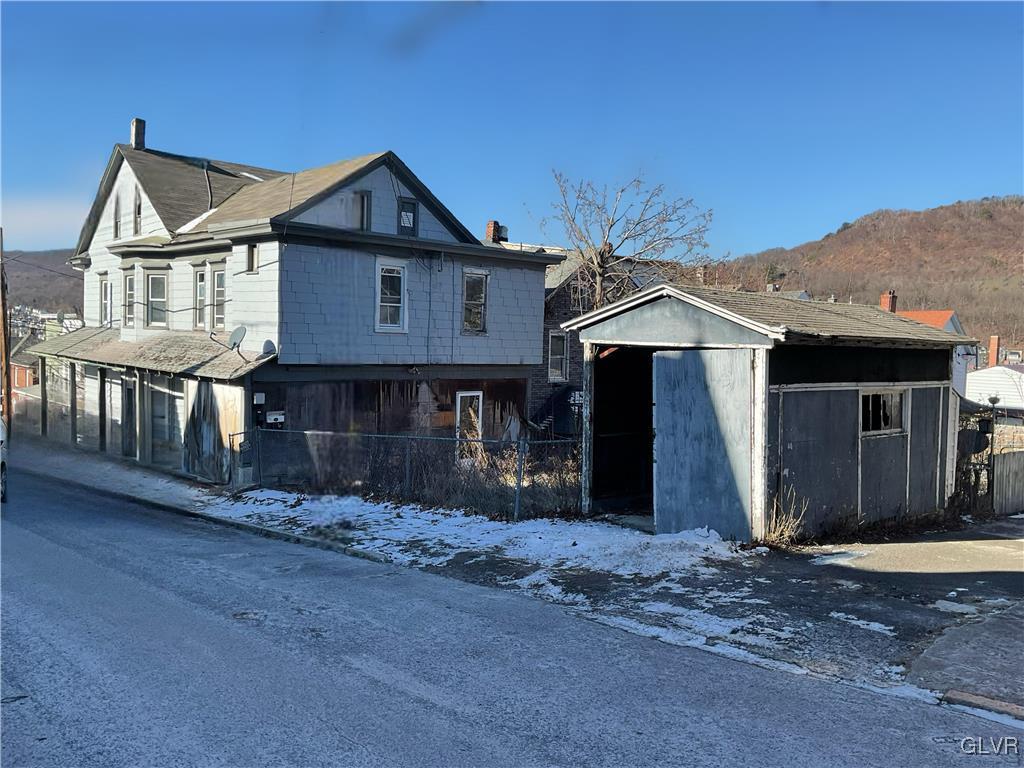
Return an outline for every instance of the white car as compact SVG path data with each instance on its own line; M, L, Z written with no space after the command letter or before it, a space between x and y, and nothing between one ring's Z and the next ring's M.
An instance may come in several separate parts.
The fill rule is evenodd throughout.
M7 468L8 436L6 423L0 417L0 503L6 503L7 499Z

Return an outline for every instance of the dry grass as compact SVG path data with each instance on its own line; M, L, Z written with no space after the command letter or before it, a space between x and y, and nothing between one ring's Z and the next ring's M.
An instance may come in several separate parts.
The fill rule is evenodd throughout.
M786 547L795 543L802 537L804 519L808 506L808 501L805 497L798 502L796 497L795 488L791 486L788 491L784 491L780 500L778 494L773 501L771 512L762 543L774 547Z

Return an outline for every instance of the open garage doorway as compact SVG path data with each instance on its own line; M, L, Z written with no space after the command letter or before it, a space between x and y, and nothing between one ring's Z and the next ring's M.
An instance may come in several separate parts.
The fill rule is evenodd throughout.
M653 485L652 348L603 346L595 350L592 406L593 448L592 497L595 511L631 515L653 516Z

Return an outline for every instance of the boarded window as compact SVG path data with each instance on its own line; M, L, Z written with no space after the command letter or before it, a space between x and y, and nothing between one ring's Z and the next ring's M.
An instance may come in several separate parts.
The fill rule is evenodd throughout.
M549 368L549 381L565 381L568 377L568 356L567 335L562 332L549 332L548 360Z
M861 430L862 434L879 434L899 432L903 430L903 408L904 390L885 390L881 391L862 392L861 398L862 410L862 421Z
M147 293L147 324L158 326L167 326L167 276L162 274L152 274L148 276Z
M463 330L471 332L478 332L482 333L486 331L486 310L488 275L484 273L476 273L466 272L464 276L464 315Z
M223 329L225 325L226 285L225 280L225 271L221 269L213 272L213 325L214 329Z
M135 313L135 277L131 274L126 274L124 278L123 326L128 327L134 327Z
M377 325L378 330L385 329L403 329L405 324L404 290L405 272L405 266L383 262L378 264L378 302Z

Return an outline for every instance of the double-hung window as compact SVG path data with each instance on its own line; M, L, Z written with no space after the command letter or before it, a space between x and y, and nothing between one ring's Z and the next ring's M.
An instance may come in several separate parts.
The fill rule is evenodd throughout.
M226 287L224 268L213 271L213 329L224 329L225 325Z
M397 224L398 234L411 237L416 237L418 232L418 205L416 200L409 198L399 198L398 215L398 220Z
M167 274L148 274L147 279L147 325L167 327Z
M99 314L100 324L104 326L111 326L111 297L110 282L108 278L104 277L100 280L99 288L100 292L99 299L100 304L99 308L100 310Z
M486 313L488 278L488 273L476 271L465 271L463 277L463 297L464 301L463 316L463 330L472 333L486 333Z
M255 243L246 244L246 273L257 273L259 269L259 246Z
M193 324L195 328L202 329L206 327L206 308L207 304L206 281L206 273L205 269L197 269L194 274L194 319Z
M121 212L120 197L115 195L113 210L112 233L113 240L118 240L121 236Z
M123 284L124 288L123 293L123 323L124 327L134 327L135 323L135 275L130 273L125 274Z
M548 375L549 381L566 381L568 377L568 351L567 334L563 332L551 331L549 335L548 354Z
M376 267L377 274L376 287L376 330L383 331L401 332L407 329L406 322L407 316L405 296L406 264L401 261L390 259L379 258Z
M360 191L356 193L357 221L358 229L365 231L371 231L372 227L372 197L370 191Z
M861 435L870 435L898 433L904 430L903 419L903 407L905 390L899 389L887 390L861 390Z

